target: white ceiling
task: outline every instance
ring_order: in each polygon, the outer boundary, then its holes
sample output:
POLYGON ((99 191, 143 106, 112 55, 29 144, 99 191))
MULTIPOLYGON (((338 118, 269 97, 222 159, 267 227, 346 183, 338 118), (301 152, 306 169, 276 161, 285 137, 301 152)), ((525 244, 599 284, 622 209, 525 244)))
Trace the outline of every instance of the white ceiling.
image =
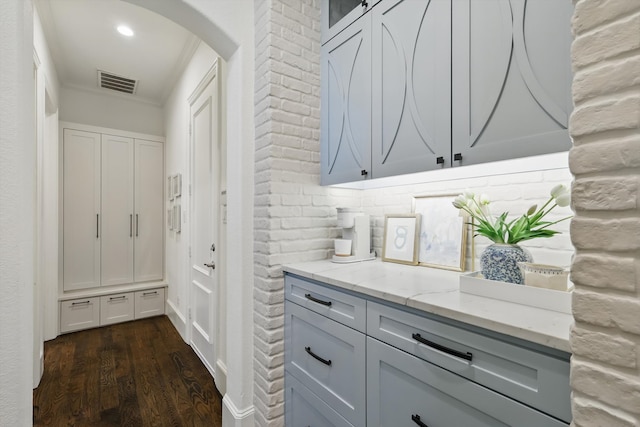
POLYGON ((161 16, 140 7, 118 0, 35 0, 46 38, 62 85, 128 97, 160 105, 164 103, 179 76, 198 45, 199 39, 184 28, 161 16), (98 87, 97 69, 140 81, 133 96, 98 87), (115 28, 123 23, 135 31, 134 37, 126 37, 119 34, 115 28))

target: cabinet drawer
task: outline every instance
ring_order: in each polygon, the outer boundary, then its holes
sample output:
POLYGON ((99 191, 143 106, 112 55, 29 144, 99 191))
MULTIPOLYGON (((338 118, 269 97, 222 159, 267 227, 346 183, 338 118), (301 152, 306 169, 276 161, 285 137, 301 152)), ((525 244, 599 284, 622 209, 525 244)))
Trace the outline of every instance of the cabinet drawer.
POLYGON ((70 332, 83 329, 91 328, 99 326, 100 316, 100 299, 96 297, 94 298, 86 298, 74 300, 60 301, 60 333, 70 332))
POLYGON ((288 301, 285 304, 285 369, 311 390, 315 394, 354 426, 365 426, 365 338, 363 334, 288 301))
POLYGON ((158 288, 156 289, 152 289, 135 292, 135 306, 134 317, 137 319, 165 314, 165 305, 164 288, 158 288))
POLYGON ((539 352, 425 317, 369 301, 367 308, 368 330, 369 335, 418 357, 515 399, 565 421, 571 421, 569 373, 569 361, 539 352))
POLYGON ((508 398, 418 358, 371 338, 367 338, 367 350, 368 424, 374 426, 414 427, 425 425, 432 427, 472 426, 477 427, 495 427, 506 426, 529 427, 561 427, 567 424, 508 398))
POLYGON ((285 373, 285 425, 294 427, 298 426, 302 427, 306 426, 323 427, 352 427, 347 421, 314 394, 294 377, 290 373, 285 373))
POLYGON ((287 275, 285 277, 285 298, 311 310, 345 325, 365 333, 366 321, 366 303, 364 299, 322 286, 298 277, 287 275))
POLYGON ((123 293, 121 294, 114 294, 100 297, 100 325, 107 325, 126 321, 134 319, 134 308, 133 293, 123 293))

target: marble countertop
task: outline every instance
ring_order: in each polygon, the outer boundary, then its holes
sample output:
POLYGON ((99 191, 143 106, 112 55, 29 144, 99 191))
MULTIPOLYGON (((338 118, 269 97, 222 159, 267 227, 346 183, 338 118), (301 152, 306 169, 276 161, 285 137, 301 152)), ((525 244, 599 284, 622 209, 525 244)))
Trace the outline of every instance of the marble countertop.
POLYGON ((463 273, 418 266, 410 266, 377 260, 348 264, 334 263, 328 260, 291 264, 283 266, 284 271, 384 300, 424 311, 563 351, 570 352, 569 335, 573 319, 572 315, 459 292, 459 276, 463 273))

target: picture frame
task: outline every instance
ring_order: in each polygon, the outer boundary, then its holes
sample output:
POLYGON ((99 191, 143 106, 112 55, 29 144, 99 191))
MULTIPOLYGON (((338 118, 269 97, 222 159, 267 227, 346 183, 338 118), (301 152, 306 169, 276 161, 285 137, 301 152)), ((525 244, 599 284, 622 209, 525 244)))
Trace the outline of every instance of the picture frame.
POLYGON ((177 204, 173 206, 173 228, 176 233, 180 233, 181 231, 181 204, 177 204))
POLYGON ((173 187, 172 189, 174 197, 181 197, 181 181, 182 181, 180 173, 173 175, 173 183, 172 181, 173 187))
POLYGON ((457 195, 452 194, 414 196, 413 203, 413 212, 421 215, 421 222, 419 236, 418 265, 457 271, 464 271, 467 233, 466 217, 460 215, 460 211, 454 207, 452 203, 457 195))
POLYGON ((173 187, 173 178, 172 176, 168 176, 167 179, 167 192, 168 200, 170 201, 174 200, 173 187))
POLYGON ((418 240, 420 225, 420 213, 412 214, 389 214, 385 215, 382 254, 382 261, 393 262, 410 265, 418 265, 418 240))

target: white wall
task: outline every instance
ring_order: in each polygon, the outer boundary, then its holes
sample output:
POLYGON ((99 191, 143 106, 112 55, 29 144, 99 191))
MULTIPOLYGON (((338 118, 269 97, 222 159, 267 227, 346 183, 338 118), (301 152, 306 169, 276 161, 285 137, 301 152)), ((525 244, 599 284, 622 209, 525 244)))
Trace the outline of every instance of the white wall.
POLYGON ((63 86, 60 91, 60 120, 70 122, 129 131, 160 136, 164 136, 163 111, 161 106, 119 96, 63 86))
POLYGON ((5 0, 0 3, 0 14, 2 21, 0 28, 0 111, 0 287, 0 421, 3 426, 27 426, 32 424, 32 381, 33 317, 35 178, 36 155, 34 110, 33 29, 32 3, 28 0, 5 0))

